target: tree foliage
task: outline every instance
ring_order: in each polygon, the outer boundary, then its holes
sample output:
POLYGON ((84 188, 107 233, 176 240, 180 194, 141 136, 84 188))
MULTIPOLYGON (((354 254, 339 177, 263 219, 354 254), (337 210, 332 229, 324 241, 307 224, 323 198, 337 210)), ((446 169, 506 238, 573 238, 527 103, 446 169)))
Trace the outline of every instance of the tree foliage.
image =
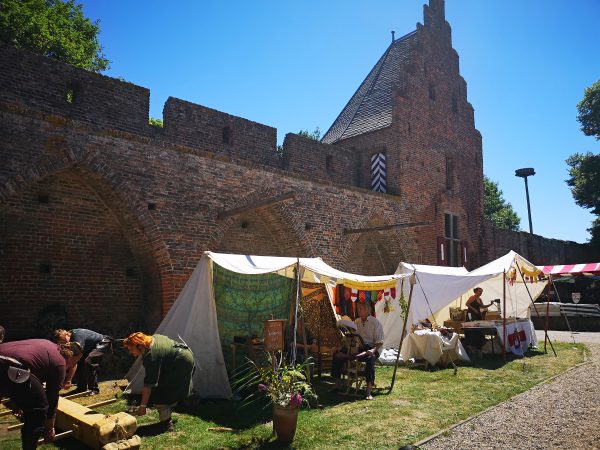
POLYGON ((600 140, 600 79, 584 91, 584 98, 577 104, 578 116, 577 118, 581 125, 581 129, 584 134, 588 136, 595 136, 597 140, 600 140))
POLYGON ((511 204, 506 202, 502 196, 502 192, 499 188, 498 183, 491 180, 486 176, 484 176, 484 217, 492 222, 496 228, 518 231, 520 226, 520 219, 513 209, 511 204))
POLYGON ((76 5, 73 0, 0 0, 0 41, 49 57, 95 72, 101 72, 109 68, 109 62, 104 55, 98 40, 98 35, 100 30, 98 21, 93 22, 83 15, 82 5, 76 5))
POLYGON ((566 180, 567 184, 571 187, 571 192, 578 206, 593 210, 591 212, 596 215, 600 215, 600 155, 589 152, 586 154, 581 154, 577 153, 570 156, 566 161, 570 167, 569 172, 570 178, 566 180))
POLYGON ((312 133, 307 130, 301 130, 298 132, 298 136, 299 135, 306 138, 318 141, 320 141, 321 136, 321 132, 318 125, 312 133))
POLYGON ((162 119, 154 118, 155 117, 150 117, 149 119, 149 123, 150 125, 158 128, 162 128, 164 127, 164 123, 162 119))

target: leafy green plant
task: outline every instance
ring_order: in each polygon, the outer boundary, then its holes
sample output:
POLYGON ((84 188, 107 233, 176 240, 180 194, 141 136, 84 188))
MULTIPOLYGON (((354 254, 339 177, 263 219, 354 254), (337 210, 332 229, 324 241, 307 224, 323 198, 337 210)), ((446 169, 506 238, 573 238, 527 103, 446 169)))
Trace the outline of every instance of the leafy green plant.
POLYGON ((236 380, 232 383, 238 394, 250 393, 242 403, 246 405, 264 397, 272 404, 284 407, 298 407, 309 404, 309 399, 316 397, 311 384, 307 381, 305 373, 311 362, 310 358, 302 364, 289 364, 282 353, 279 357, 267 353, 268 365, 261 365, 249 360, 238 374, 236 380))
POLYGON ((162 119, 158 119, 153 117, 150 117, 149 120, 149 125, 159 128, 163 128, 164 127, 164 123, 162 119))

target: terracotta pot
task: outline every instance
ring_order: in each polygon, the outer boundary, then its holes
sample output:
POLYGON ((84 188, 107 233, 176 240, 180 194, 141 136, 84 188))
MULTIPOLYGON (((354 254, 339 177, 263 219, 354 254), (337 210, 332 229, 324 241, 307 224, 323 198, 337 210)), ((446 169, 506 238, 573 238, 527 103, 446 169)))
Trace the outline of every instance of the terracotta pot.
POLYGON ((290 444, 293 440, 296 431, 299 407, 285 407, 278 405, 273 405, 273 428, 280 442, 286 444, 290 444))

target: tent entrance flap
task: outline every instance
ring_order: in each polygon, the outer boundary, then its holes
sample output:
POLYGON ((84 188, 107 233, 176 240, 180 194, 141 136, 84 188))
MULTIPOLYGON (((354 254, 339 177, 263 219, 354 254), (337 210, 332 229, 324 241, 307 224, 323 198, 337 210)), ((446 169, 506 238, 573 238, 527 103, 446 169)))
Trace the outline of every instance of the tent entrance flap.
POLYGON ((292 315, 291 301, 295 296, 295 280, 273 273, 251 275, 234 272, 213 263, 213 285, 218 322, 218 328, 222 351, 227 366, 232 360, 231 345, 235 340, 261 337, 263 333, 263 325, 266 320, 273 319, 286 319, 286 326, 292 322, 292 315))

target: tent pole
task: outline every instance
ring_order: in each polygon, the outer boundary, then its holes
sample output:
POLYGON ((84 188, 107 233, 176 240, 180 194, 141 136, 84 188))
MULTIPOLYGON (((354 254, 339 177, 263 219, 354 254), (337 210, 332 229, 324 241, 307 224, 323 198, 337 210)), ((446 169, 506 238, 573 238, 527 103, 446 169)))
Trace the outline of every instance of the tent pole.
POLYGON ((502 347, 503 359, 505 362, 507 357, 506 354, 506 315, 507 311, 506 306, 506 270, 504 270, 503 273, 503 334, 502 347))
MULTIPOLYGON (((570 325, 567 314, 564 314, 565 321, 574 343, 575 343, 575 341, 573 337, 573 331, 570 325)), ((560 304, 562 304, 562 299, 561 301, 560 295, 558 291, 554 282, 553 283, 553 287, 557 296, 557 298, 560 304)), ((561 313, 562 316, 562 311, 560 311, 561 313)))
POLYGON ((403 329, 400 341, 396 360, 392 379, 390 387, 388 393, 390 393, 393 389, 395 381, 401 349, 404 338, 406 334, 406 328, 412 300, 413 288, 416 281, 416 269, 410 277, 410 288, 406 314, 404 318, 403 329))
POLYGON ((549 282, 547 286, 547 301, 546 308, 545 329, 544 327, 545 335, 544 350, 544 354, 547 354, 548 329, 549 321, 549 308, 550 296, 552 279, 552 275, 549 275, 549 282))
MULTIPOLYGON (((523 274, 518 264, 516 264, 527 292, 530 299, 530 301, 534 308, 536 312, 538 318, 540 318, 540 315, 534 302, 526 282, 525 282, 523 274)), ((552 349, 555 356, 557 356, 556 352, 551 341, 550 340, 550 345, 552 349)), ((548 336, 547 331, 547 327, 544 331, 545 331, 545 343, 548 336)), ((546 319, 547 321, 547 317, 546 315, 546 319)))

